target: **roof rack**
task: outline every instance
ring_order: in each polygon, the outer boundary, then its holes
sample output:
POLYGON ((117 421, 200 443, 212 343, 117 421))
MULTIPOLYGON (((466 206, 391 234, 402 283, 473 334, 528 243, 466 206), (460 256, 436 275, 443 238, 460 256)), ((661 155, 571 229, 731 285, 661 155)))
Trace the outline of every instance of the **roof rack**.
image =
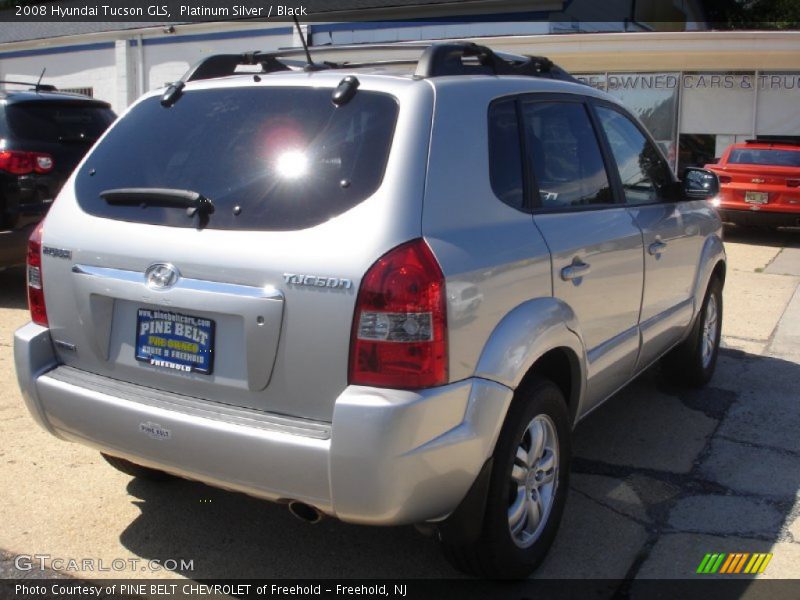
POLYGON ((57 91, 56 86, 48 84, 44 84, 36 82, 25 82, 9 80, 0 80, 0 84, 20 85, 25 86, 29 86, 33 91, 40 92, 42 91, 47 92, 52 92, 57 91))
POLYGON ((162 98, 162 104, 169 106, 175 102, 187 82, 235 75, 239 66, 261 66, 261 74, 293 70, 347 69, 377 66, 416 64, 415 79, 457 75, 519 75, 554 79, 576 83, 581 83, 546 57, 517 55, 493 51, 488 47, 465 41, 422 43, 367 44, 286 49, 264 53, 257 51, 235 54, 226 54, 209 56, 192 66, 181 79, 168 87, 162 98), (358 60, 358 53, 372 55, 376 51, 389 51, 405 55, 385 60, 358 60), (340 61, 327 60, 311 63, 305 58, 309 55, 325 54, 340 61))

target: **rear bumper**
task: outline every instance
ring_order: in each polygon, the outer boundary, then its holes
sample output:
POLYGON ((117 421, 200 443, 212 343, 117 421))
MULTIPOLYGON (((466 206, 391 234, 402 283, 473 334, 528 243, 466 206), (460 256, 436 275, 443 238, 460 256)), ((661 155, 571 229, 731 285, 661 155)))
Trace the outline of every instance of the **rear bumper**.
POLYGON ((721 207, 717 209, 722 221, 736 224, 747 225, 763 225, 777 227, 796 227, 800 226, 800 210, 794 213, 788 212, 777 212, 764 210, 734 209, 721 207))
POLYGON ((443 518, 458 506, 491 453, 513 392, 498 383, 476 378, 421 392, 410 392, 350 386, 337 398, 332 423, 321 423, 222 406, 102 377, 56 364, 48 329, 29 323, 15 333, 15 359, 19 382, 28 409, 40 425, 61 439, 82 443, 141 464, 221 487, 276 501, 301 500, 345 521, 381 525, 410 523, 443 518))

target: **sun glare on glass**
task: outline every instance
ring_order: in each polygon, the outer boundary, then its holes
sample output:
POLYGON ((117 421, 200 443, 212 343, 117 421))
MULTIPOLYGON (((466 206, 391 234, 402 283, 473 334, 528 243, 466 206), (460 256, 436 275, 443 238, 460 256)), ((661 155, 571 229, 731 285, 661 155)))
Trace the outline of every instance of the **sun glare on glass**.
POLYGON ((297 150, 290 150, 278 156, 275 164, 275 168, 278 175, 284 178, 291 179, 304 176, 308 170, 308 158, 304 152, 297 150))

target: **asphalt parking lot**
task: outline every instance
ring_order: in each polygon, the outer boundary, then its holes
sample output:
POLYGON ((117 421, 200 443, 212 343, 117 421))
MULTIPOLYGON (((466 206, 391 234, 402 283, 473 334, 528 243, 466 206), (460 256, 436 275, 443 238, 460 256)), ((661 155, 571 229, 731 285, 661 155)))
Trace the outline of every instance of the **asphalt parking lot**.
MULTIPOLYGON (((772 233, 733 229, 725 231, 730 266, 724 297, 723 350, 711 386, 698 392, 681 389, 654 368, 580 424, 576 431, 572 486, 560 533, 537 578, 691 578, 706 552, 770 552, 774 555, 762 578, 800 577, 800 393, 800 231, 772 233)), ((328 519, 313 527, 296 520, 283 507, 182 480, 159 484, 133 479, 112 469, 91 449, 60 441, 39 430, 26 413, 15 380, 12 351, 12 332, 27 320, 23 270, 0 272, 0 557, 0 576, 34 575, 17 571, 13 556, 43 554, 56 558, 123 559, 192 559, 193 571, 143 571, 138 567, 113 573, 122 577, 252 577, 275 578, 304 577, 431 578, 460 576, 441 557, 434 542, 410 528, 374 528, 349 525, 328 519)), ((109 574, 87 571, 71 575, 100 578, 109 574)))

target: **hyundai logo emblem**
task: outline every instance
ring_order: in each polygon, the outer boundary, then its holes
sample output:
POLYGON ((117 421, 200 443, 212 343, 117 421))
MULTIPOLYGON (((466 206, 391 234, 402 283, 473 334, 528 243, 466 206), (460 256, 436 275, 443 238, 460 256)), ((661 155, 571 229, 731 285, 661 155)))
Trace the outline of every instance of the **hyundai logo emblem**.
POLYGON ((146 283, 149 288, 162 290, 172 287, 179 279, 180 275, 176 267, 167 263, 157 263, 152 265, 146 270, 145 275, 146 283))

